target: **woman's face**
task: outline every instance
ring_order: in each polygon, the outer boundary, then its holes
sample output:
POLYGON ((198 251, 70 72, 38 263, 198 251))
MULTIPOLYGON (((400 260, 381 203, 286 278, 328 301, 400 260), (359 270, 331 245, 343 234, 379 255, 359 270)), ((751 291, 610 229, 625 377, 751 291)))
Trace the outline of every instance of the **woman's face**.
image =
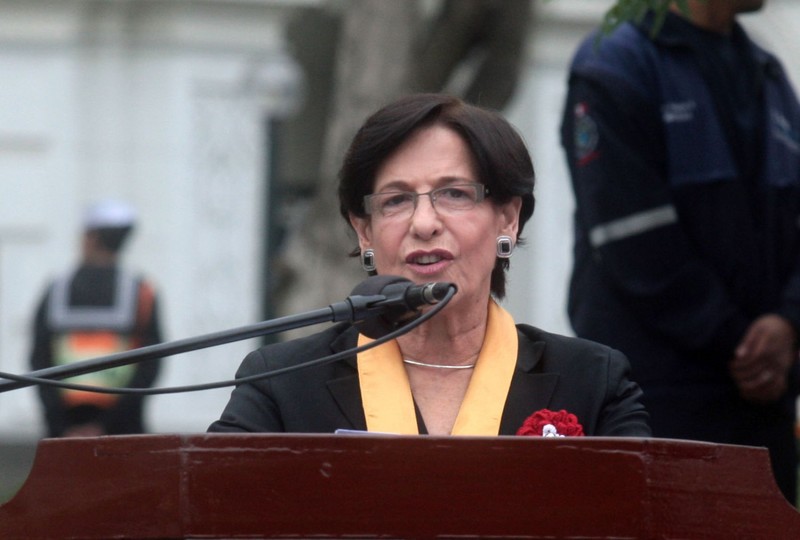
MULTIPOLYGON (((436 282, 454 282, 460 289, 453 302, 485 303, 490 293, 490 279, 496 257, 496 240, 498 235, 507 235, 516 240, 521 201, 518 197, 503 206, 496 206, 489 197, 468 209, 448 209, 449 206, 464 206, 460 203, 448 204, 462 196, 456 186, 479 182, 473 157, 461 137, 449 128, 436 125, 417 131, 377 169, 373 194, 395 191, 423 193, 454 185, 454 191, 447 190, 437 201, 438 210, 432 206, 430 196, 418 196, 416 208, 410 215, 392 216, 375 211, 364 219, 351 215, 351 222, 358 234, 361 251, 371 247, 375 253, 376 270, 379 274, 403 276, 416 283, 436 282)), ((393 199, 387 206, 395 204, 393 199)))

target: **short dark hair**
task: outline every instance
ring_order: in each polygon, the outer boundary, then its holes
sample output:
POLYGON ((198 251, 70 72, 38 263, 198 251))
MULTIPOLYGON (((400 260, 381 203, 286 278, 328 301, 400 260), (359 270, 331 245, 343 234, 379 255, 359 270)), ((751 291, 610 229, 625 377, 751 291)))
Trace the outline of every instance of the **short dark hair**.
MULTIPOLYGON (((385 106, 369 117, 358 131, 345 155, 339 174, 339 189, 340 213, 348 223, 350 214, 363 218, 367 217, 363 204, 363 197, 372 193, 377 170, 401 145, 420 129, 437 125, 451 129, 461 137, 468 146, 477 166, 478 180, 487 187, 490 200, 499 205, 505 204, 518 195, 522 199, 517 244, 522 243, 521 235, 524 225, 533 214, 535 203, 534 191, 535 173, 527 147, 518 132, 497 112, 471 105, 456 97, 444 94, 422 93, 405 96, 385 106)), ((505 271, 509 265, 509 259, 497 258, 491 280, 491 292, 500 299, 505 295, 505 271)), ((357 247, 351 254, 360 254, 357 247)))
POLYGON ((99 244, 104 249, 113 253, 118 253, 121 249, 133 228, 132 226, 126 226, 122 227, 105 227, 88 229, 89 231, 95 234, 99 244))

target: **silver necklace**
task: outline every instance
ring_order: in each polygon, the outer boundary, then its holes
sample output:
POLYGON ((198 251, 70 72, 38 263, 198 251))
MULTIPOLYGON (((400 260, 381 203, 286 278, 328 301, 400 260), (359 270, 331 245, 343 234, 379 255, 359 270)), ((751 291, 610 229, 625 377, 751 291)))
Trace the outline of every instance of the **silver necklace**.
POLYGON ((470 369, 475 367, 476 363, 465 365, 450 365, 434 364, 426 363, 404 358, 403 361, 404 363, 417 366, 430 368, 445 369, 470 369))

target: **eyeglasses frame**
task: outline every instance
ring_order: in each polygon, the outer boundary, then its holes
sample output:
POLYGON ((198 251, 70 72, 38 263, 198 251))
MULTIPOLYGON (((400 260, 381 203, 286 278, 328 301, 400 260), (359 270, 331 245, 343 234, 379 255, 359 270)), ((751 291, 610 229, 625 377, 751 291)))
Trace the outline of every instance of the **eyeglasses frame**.
MULTIPOLYGON (((427 192, 420 193, 412 191, 407 191, 399 190, 374 193, 364 196, 363 201, 364 210, 367 215, 376 215, 372 207, 371 200, 380 195, 391 194, 411 194, 413 197, 413 209, 409 217, 415 213, 418 206, 418 202, 420 197, 427 195, 430 201, 432 208, 438 212, 435 202, 436 198, 433 194, 438 191, 450 188, 469 186, 476 188, 476 197, 473 208, 485 200, 486 197, 490 195, 488 186, 480 182, 462 182, 455 184, 451 184, 434 189, 427 192)), ((381 217, 387 217, 379 212, 376 213, 381 217)))

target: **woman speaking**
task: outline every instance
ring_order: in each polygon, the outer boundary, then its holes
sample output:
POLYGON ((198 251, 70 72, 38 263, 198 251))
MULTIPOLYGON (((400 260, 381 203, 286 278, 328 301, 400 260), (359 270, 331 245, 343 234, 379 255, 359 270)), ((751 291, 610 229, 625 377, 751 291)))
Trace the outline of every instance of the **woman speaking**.
MULTIPOLYGON (((213 432, 303 432, 332 433, 339 429, 404 434, 493 436, 523 434, 540 435, 649 436, 648 416, 640 402, 641 389, 628 379, 629 363, 620 352, 590 341, 556 335, 516 322, 497 302, 504 297, 508 262, 534 209, 534 169, 526 146, 514 128, 500 115, 442 94, 416 94, 397 100, 373 114, 358 131, 344 159, 339 176, 340 213, 356 233, 362 266, 370 274, 401 276, 415 283, 448 282, 457 285, 458 292, 439 314, 394 340, 345 359, 236 386, 220 418, 208 428, 213 432)), ((372 341, 347 322, 308 337, 266 346, 248 354, 236 377, 268 372, 363 345, 372 341)))

